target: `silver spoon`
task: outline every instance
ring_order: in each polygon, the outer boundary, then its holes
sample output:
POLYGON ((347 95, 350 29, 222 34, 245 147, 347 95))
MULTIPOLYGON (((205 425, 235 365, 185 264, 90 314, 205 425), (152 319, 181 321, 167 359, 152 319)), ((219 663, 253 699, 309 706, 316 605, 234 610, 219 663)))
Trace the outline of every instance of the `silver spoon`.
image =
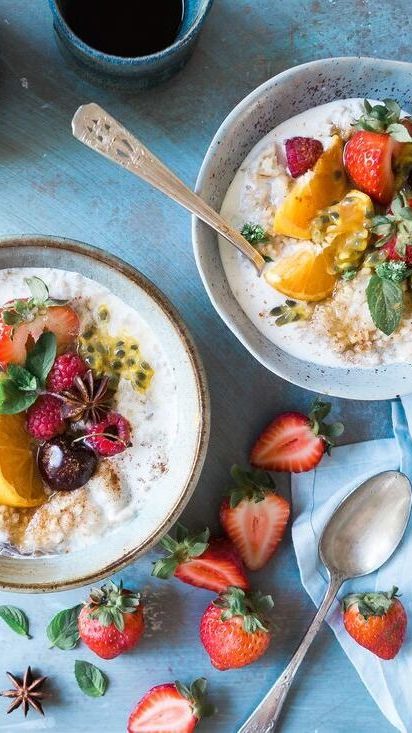
POLYGON ((280 716, 281 710, 296 673, 319 629, 342 583, 346 580, 372 573, 387 561, 399 544, 407 526, 411 508, 411 483, 405 475, 396 471, 387 471, 370 478, 348 495, 336 509, 323 530, 319 545, 320 557, 327 569, 329 577, 329 585, 325 596, 320 607, 295 654, 280 677, 256 709, 237 733, 269 733, 274 730, 280 716))
POLYGON ((184 207, 205 222, 240 250, 255 266, 260 275, 265 265, 265 261, 258 251, 233 227, 191 190, 137 139, 96 103, 80 106, 72 120, 73 136, 89 147, 148 182, 184 207))

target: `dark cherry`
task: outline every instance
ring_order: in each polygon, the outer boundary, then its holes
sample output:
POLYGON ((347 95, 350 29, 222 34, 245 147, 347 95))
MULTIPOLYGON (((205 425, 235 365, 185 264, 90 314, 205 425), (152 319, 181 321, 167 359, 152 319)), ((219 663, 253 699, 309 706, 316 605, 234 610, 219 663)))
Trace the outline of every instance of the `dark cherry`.
POLYGON ((41 445, 38 451, 37 459, 39 470, 44 481, 50 488, 59 491, 71 491, 80 488, 85 485, 95 472, 97 464, 97 458, 94 452, 84 444, 74 443, 72 439, 66 436, 58 436, 41 445))

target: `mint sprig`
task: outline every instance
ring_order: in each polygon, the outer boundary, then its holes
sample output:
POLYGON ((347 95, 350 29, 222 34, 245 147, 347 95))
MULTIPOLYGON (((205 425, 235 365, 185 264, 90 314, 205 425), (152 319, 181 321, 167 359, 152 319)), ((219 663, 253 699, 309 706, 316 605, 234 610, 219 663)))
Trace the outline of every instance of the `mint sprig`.
POLYGON ((107 676, 97 667, 91 663, 81 660, 76 660, 74 669, 76 680, 81 691, 86 695, 94 698, 103 696, 107 690, 108 682, 107 676))
POLYGON ((387 277, 384 270, 380 269, 371 276, 366 291, 368 306, 373 321, 376 327, 388 336, 394 332, 398 327, 402 318, 404 297, 404 291, 401 283, 387 277))
POLYGON ((0 414, 16 414, 26 410, 35 402, 40 392, 44 388, 47 376, 55 360, 57 348, 56 336, 50 332, 44 332, 28 355, 24 366, 10 364, 0 379, 0 414))

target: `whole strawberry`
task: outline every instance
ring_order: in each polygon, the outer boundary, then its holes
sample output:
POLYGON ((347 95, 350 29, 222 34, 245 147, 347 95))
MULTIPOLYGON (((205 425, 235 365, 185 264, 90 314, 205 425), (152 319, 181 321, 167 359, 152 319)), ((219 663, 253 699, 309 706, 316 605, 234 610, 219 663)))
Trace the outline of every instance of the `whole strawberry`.
POLYGON ((220 511, 220 520, 223 528, 234 544, 246 566, 251 570, 257 570, 263 567, 274 554, 284 535, 290 512, 290 506, 287 500, 275 493, 274 483, 270 475, 262 470, 246 471, 239 466, 233 466, 231 472, 235 485, 221 504, 220 511))
POLYGON ((260 592, 248 593, 239 588, 233 587, 223 593, 207 607, 202 617, 200 627, 200 639, 207 652, 214 667, 220 670, 224 670, 242 667, 254 662, 266 652, 271 639, 271 634, 266 623, 265 614, 274 607, 271 596, 262 596, 260 592))
POLYGON ((253 466, 269 471, 287 471, 296 473, 312 470, 319 463, 325 452, 329 452, 334 443, 334 438, 340 436, 343 432, 344 428, 343 424, 339 422, 328 424, 324 422, 331 409, 331 404, 317 399, 313 404, 308 416, 298 412, 289 412, 281 414, 270 423, 258 438, 250 453, 250 462, 253 466))
POLYGON ((203 677, 194 681, 189 687, 177 681, 173 683, 162 684, 152 688, 140 701, 130 715, 127 729, 128 733, 161 733, 190 733, 194 730, 201 718, 208 717, 214 714, 214 707, 205 701, 205 696, 207 681, 203 677))
POLYGON ((79 615, 78 622, 79 635, 86 645, 95 653, 103 659, 111 659, 134 648, 138 643, 144 631, 144 623, 143 610, 139 595, 123 588, 122 583, 118 586, 112 581, 108 581, 108 583, 91 591, 89 598, 83 607, 79 615))
POLYGON ((396 656, 405 640, 407 624, 407 616, 404 608, 397 596, 398 588, 394 587, 390 592, 376 592, 347 595, 343 601, 343 621, 347 631, 357 643, 366 648, 381 659, 390 660, 396 656))
POLYGON ((159 578, 167 579, 173 576, 188 584, 199 587, 219 593, 234 585, 245 589, 249 587, 249 583, 245 574, 242 561, 231 541, 225 538, 220 538, 209 540, 211 534, 207 528, 200 533, 190 534, 184 526, 179 523, 176 526, 176 540, 169 535, 162 539, 161 544, 170 554, 155 563, 151 574, 159 578))

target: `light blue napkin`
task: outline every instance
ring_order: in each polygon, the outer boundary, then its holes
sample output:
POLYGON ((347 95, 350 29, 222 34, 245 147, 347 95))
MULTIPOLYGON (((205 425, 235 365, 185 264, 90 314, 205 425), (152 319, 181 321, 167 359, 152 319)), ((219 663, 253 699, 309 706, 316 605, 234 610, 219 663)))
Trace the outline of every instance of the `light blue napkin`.
MULTIPOLYGON (((318 557, 318 541, 324 525, 338 503, 353 489, 371 475, 390 469, 400 469, 412 479, 412 395, 392 403, 394 438, 371 441, 335 448, 330 458, 326 455, 315 471, 292 475, 292 494, 294 514, 292 537, 303 586, 318 607, 327 588, 327 575, 318 557)), ((412 528, 410 523, 400 547, 391 559, 375 574, 346 583, 339 593, 339 599, 351 591, 374 590, 390 590, 394 584, 399 587, 411 626, 406 642, 395 659, 391 661, 382 661, 355 643, 343 628, 339 601, 335 602, 326 618, 337 639, 380 709, 394 727, 403 733, 412 733, 412 696, 411 692, 412 662, 412 528)))

